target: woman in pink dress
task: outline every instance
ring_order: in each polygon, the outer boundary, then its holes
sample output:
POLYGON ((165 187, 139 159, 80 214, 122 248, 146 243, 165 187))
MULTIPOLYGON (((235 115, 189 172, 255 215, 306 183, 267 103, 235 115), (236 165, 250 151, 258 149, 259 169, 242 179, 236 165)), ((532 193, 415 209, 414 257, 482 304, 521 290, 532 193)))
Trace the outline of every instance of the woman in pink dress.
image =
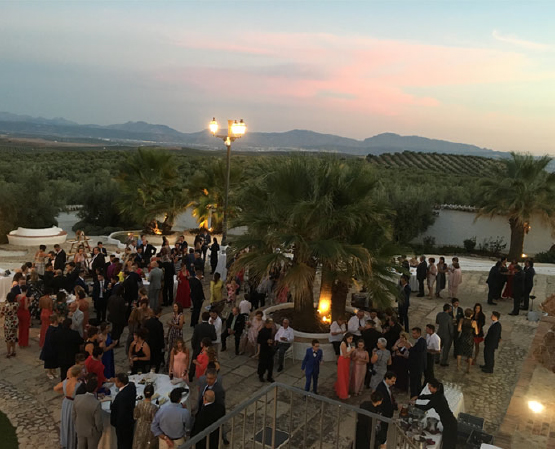
POLYGON ((175 343, 170 355, 170 359, 169 374, 175 378, 186 379, 187 377, 189 362, 189 350, 186 346, 182 339, 178 339, 175 343))
POLYGON ((50 288, 47 288, 46 294, 39 299, 39 307, 41 311, 40 316, 41 321, 41 325, 39 347, 41 348, 43 347, 47 331, 50 325, 50 317, 53 312, 53 301, 50 295, 51 291, 50 288))
POLYGON ((460 266, 458 262, 455 262, 452 264, 453 270, 449 275, 449 294, 451 298, 458 298, 458 290, 459 286, 462 282, 462 272, 460 266))
POLYGON ((352 341, 353 343, 353 335, 347 332, 340 346, 340 355, 337 364, 337 380, 335 384, 335 389, 337 396, 341 399, 347 399, 351 396, 349 394, 350 372, 351 359, 353 354, 352 341))
POLYGON ((190 291, 190 286, 188 278, 188 272, 185 264, 183 264, 180 271, 178 273, 178 286, 175 301, 181 305, 185 309, 191 308, 190 291))
POLYGON ((354 362, 353 367, 351 379, 351 390, 355 396, 359 396, 362 392, 364 387, 364 382, 368 364, 370 360, 369 355, 365 348, 364 342, 361 338, 357 342, 357 346, 353 353, 352 357, 354 362))

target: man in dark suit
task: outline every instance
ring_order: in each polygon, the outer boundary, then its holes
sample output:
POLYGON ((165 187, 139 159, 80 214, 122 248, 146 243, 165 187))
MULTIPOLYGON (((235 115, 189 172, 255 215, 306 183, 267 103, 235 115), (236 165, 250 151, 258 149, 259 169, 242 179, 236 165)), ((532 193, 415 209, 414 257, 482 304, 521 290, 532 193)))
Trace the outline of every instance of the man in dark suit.
POLYGON ((452 308, 449 313, 453 321, 453 336, 454 356, 455 360, 459 351, 459 338, 458 325, 461 319, 464 318, 464 313, 463 309, 459 305, 459 300, 456 298, 452 298, 452 308))
MULTIPOLYGON (((191 438, 200 433, 225 415, 225 407, 222 405, 215 402, 215 393, 211 390, 207 390, 202 397, 203 404, 196 416, 196 418, 192 429, 191 438)), ((208 449, 218 449, 219 441, 219 428, 210 434, 208 449)), ((195 449, 206 449, 206 438, 204 438, 195 445, 195 449)))
POLYGON ((257 370, 260 382, 265 382, 264 375, 267 371, 267 378, 268 382, 274 382, 273 376, 274 358, 275 351, 274 350, 275 343, 274 336, 274 325, 273 320, 268 318, 265 321, 264 327, 260 329, 257 339, 257 343, 260 344, 259 361, 257 370))
POLYGON ((142 245, 143 249, 143 255, 146 263, 148 264, 156 252, 154 246, 149 243, 145 240, 142 245))
POLYGON ((191 294, 190 294, 193 307, 191 317, 191 327, 196 326, 202 307, 205 297, 203 287, 201 282, 196 273, 195 275, 191 276, 189 280, 191 294))
POLYGON ((452 306, 449 304, 444 304, 443 308, 443 312, 439 312, 436 316, 436 323, 438 326, 437 334, 440 338, 441 342, 441 347, 440 366, 448 366, 448 358, 454 335, 454 328, 453 319, 450 313, 452 312, 452 306))
POLYGON ((124 273, 125 279, 123 283, 124 293, 124 299, 127 304, 128 314, 129 315, 132 308, 133 304, 138 298, 138 292, 139 288, 137 279, 138 275, 131 271, 125 271, 124 273))
POLYGON ((89 287, 85 281, 85 274, 86 276, 85 270, 81 269, 80 269, 78 273, 78 277, 75 281, 73 289, 77 286, 81 286, 87 295, 89 291, 89 287))
POLYGON ((83 340, 77 331, 71 329, 72 323, 72 318, 66 318, 53 334, 53 343, 54 349, 57 355, 57 360, 60 367, 60 377, 62 381, 66 379, 67 371, 69 368, 75 364, 75 357, 83 343, 83 340))
POLYGON ((119 390, 111 406, 110 424, 116 429, 117 443, 117 449, 132 449, 133 441, 134 422, 133 414, 135 406, 136 396, 136 388, 134 383, 129 381, 127 374, 119 372, 116 376, 115 385, 119 390))
POLYGON ((244 329, 245 325, 245 319, 244 315, 240 314, 238 308, 234 307, 231 314, 228 317, 226 321, 226 327, 224 331, 221 336, 222 340, 222 351, 226 351, 226 343, 228 335, 233 335, 235 340, 235 354, 238 355, 239 353, 239 349, 240 339, 244 329))
POLYGON ((80 269, 76 266, 74 262, 67 262, 65 269, 65 287, 64 287, 67 292, 73 292, 74 288, 79 277, 80 269))
MULTIPOLYGON (((202 322, 195 326, 191 340, 191 345, 193 350, 192 361, 200 354, 201 350, 200 342, 205 338, 209 338, 211 342, 217 339, 215 328, 214 325, 209 323, 210 316, 209 312, 206 311, 202 313, 202 322)), ((195 370, 196 364, 191 363, 189 374, 189 378, 192 383, 195 374, 195 370)))
MULTIPOLYGON (((387 430, 384 434, 382 428, 384 424, 381 420, 375 430, 375 444, 374 448, 370 448, 370 444, 372 435, 372 419, 365 415, 357 414, 355 441, 354 449, 378 449, 385 443, 387 436, 387 430)), ((368 412, 378 415, 382 415, 383 394, 376 390, 370 396, 370 401, 365 401, 360 404, 360 408, 368 412)))
POLYGON ((419 287, 418 297, 422 297, 425 295, 424 288, 424 284, 427 277, 427 265, 425 256, 421 256, 419 265, 417 266, 416 275, 418 281, 419 287))
MULTIPOLYGON (((530 295, 533 289, 534 285, 534 279, 535 273, 534 264, 533 260, 527 259, 525 262, 524 275, 525 273, 524 288, 524 295, 523 304, 521 310, 529 311, 529 305, 530 295)), ((46 279, 45 282, 46 285, 46 279)))
POLYGON ((60 290, 66 287, 65 286, 66 281, 63 275, 63 271, 61 270, 56 270, 52 279, 51 284, 54 293, 56 293, 60 290))
POLYGON ((108 319, 112 324, 112 338, 115 340, 119 340, 124 328, 127 323, 127 318, 126 314, 127 310, 123 296, 123 285, 118 285, 113 289, 113 294, 109 297, 107 309, 108 311, 108 319))
POLYGON ((408 312, 410 305, 410 296, 412 291, 409 282, 411 276, 405 275, 401 275, 399 286, 400 288, 398 300, 398 311, 399 321, 401 325, 404 325, 405 331, 408 332, 409 330, 409 323, 408 312))
POLYGON ((320 348, 320 342, 315 338, 312 342, 312 347, 307 349, 300 369, 305 372, 306 380, 305 387, 305 391, 310 391, 311 380, 312 381, 314 394, 318 394, 318 380, 320 367, 323 357, 323 352, 320 348))
POLYGON ((108 300, 108 286, 109 284, 102 273, 99 273, 96 277, 93 284, 92 297, 93 301, 96 311, 99 324, 104 321, 106 321, 106 315, 108 300))
POLYGON ((206 391, 210 390, 214 392, 215 396, 215 402, 219 405, 223 406, 225 411, 225 390, 222 383, 221 378, 218 377, 217 371, 213 368, 207 368, 205 375, 200 377, 198 382, 199 388, 199 396, 198 409, 197 414, 202 409, 203 405, 203 396, 206 391))
POLYGON ((164 329, 162 324, 159 319, 162 313, 162 308, 158 307, 155 311, 151 310, 151 317, 145 322, 144 327, 149 331, 147 341, 151 351, 151 365, 157 374, 163 359, 164 341, 164 329))
POLYGON ((409 357, 408 362, 410 385, 410 397, 418 396, 421 392, 422 388, 422 375, 426 369, 427 351, 427 346, 426 341, 422 336, 420 327, 416 327, 412 329, 412 336, 415 341, 414 345, 409 350, 409 357))
POLYGON ((93 274, 100 273, 105 274, 106 265, 105 260, 105 256, 100 250, 100 248, 97 247, 93 248, 93 253, 91 261, 91 267, 93 274))
POLYGON ((57 245, 54 245, 55 254, 54 265, 54 269, 57 270, 59 269, 63 271, 63 270, 65 266, 67 257, 65 251, 61 248, 59 244, 55 244, 57 245))
POLYGON ((495 299, 499 299, 501 295, 501 279, 502 275, 500 273, 501 261, 499 261, 490 269, 486 283, 488 286, 488 296, 487 303, 491 305, 498 305, 494 301, 495 299))
MULTIPOLYGON (((361 331, 361 335, 364 342, 365 348, 368 353, 371 354, 373 349, 375 349, 377 346, 378 339, 382 337, 382 335, 379 331, 375 329, 375 322, 371 320, 367 320, 365 325, 365 329, 361 331)), ((372 364, 368 362, 364 383, 367 388, 369 388, 371 380, 372 374, 372 364)))
POLYGON ((525 274, 521 266, 517 264, 514 268, 515 272, 513 279, 513 286, 512 284, 513 292, 513 311, 509 315, 515 316, 519 314, 521 303, 524 299, 525 291, 525 274))
POLYGON ((103 242, 99 241, 98 243, 97 241, 97 248, 100 250, 98 251, 104 255, 104 257, 107 257, 107 252, 106 248, 103 247, 103 242))
MULTIPOLYGON (((394 412, 399 408, 396 402, 391 389, 396 384, 396 374, 392 371, 387 371, 382 382, 380 382, 376 388, 376 392, 379 392, 382 396, 383 400, 380 409, 384 417, 391 418, 394 416, 394 412)), ((380 434, 383 438, 384 442, 387 436, 388 426, 387 422, 381 424, 380 434)))
POLYGON ((485 337, 484 344, 484 365, 481 365, 482 371, 486 373, 493 373, 495 349, 498 349, 501 339, 502 327, 499 321, 500 316, 500 312, 493 311, 491 317, 492 323, 485 337))
MULTIPOLYGON (((382 335, 387 341, 387 348, 389 352, 399 338, 400 334, 403 330, 403 327, 399 324, 397 319, 395 316, 391 316, 389 319, 387 331, 382 335)), ((369 351, 371 349, 366 349, 369 351)), ((363 333, 364 336, 364 330, 363 333)))

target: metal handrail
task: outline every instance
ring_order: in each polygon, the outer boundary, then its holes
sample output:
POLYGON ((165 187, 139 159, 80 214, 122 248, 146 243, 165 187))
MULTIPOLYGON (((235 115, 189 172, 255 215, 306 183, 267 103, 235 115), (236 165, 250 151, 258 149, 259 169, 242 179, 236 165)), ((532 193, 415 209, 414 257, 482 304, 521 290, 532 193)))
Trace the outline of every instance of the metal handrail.
MULTIPOLYGON (((241 414, 250 406, 254 404, 269 393, 275 390, 275 399, 277 396, 277 389, 283 389, 303 396, 312 398, 317 401, 338 407, 338 411, 342 409, 351 412, 366 416, 372 419, 372 423, 379 421, 390 424, 394 424, 394 420, 365 410, 351 405, 342 403, 332 399, 305 391, 301 389, 277 382, 275 382, 261 388, 255 395, 240 404, 233 410, 205 429, 200 433, 189 439, 185 443, 178 448, 183 449, 189 449, 204 438, 208 438, 211 433, 223 427, 222 426, 241 414)), ((263 429, 265 429, 265 420, 263 423, 263 429)), ((222 436, 220 431, 220 441, 222 436)), ((273 431, 275 435, 275 426, 273 431)))

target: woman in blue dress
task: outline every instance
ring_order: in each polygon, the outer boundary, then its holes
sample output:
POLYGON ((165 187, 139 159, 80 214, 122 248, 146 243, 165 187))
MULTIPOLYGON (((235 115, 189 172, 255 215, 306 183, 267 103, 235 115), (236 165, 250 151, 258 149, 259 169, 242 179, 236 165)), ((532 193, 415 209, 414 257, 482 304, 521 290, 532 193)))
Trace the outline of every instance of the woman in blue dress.
POLYGON ((65 380, 54 387, 54 390, 64 395, 62 406, 60 428, 60 444, 63 449, 77 449, 77 435, 75 430, 75 426, 72 415, 73 405, 73 401, 75 397, 77 389, 81 383, 78 379, 82 373, 83 367, 79 365, 74 365, 69 369, 67 374, 68 376, 65 380))
POLYGON ((117 345, 118 341, 116 340, 113 341, 110 332, 110 326, 107 322, 100 323, 100 334, 99 339, 100 343, 100 347, 103 348, 104 352, 102 356, 102 362, 105 368, 104 371, 104 376, 108 379, 115 377, 114 351, 113 348, 117 345))

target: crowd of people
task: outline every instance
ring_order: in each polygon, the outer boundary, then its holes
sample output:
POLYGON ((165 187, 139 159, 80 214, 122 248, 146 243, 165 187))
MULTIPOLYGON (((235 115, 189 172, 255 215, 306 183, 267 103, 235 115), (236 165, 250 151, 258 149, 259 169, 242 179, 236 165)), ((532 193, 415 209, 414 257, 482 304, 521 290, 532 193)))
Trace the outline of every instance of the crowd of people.
MULTIPOLYGON (((92 447, 102 433, 99 401, 110 392, 103 384, 113 382, 120 390, 112 404, 111 425, 115 428, 119 448, 174 447, 187 435, 198 433, 225 414, 225 394, 220 375, 219 353, 226 350, 231 336, 235 355, 243 354, 258 359, 258 380, 272 382, 275 362, 279 373, 284 369, 284 360, 294 340, 294 334, 286 318, 278 325, 269 317, 264 320, 262 310, 269 298, 273 302, 287 301, 287 289, 276 290, 279 269, 262 279, 246 279, 243 271, 223 280, 217 271, 219 243, 205 231, 197 236, 192 246, 181 236, 172 248, 166 240, 159 250, 141 236, 137 241, 130 240, 122 255, 108 254, 100 241, 89 253, 81 246, 71 260, 57 244, 50 253, 41 245, 33 262, 24 264, 13 276, 13 286, 2 309, 8 358, 16 357, 16 342, 20 348, 29 345, 29 328, 33 319, 40 320, 40 354, 47 378, 54 379, 59 374, 61 382, 54 389, 63 395, 61 429, 61 443, 64 448, 92 447), (184 391, 176 388, 170 397, 172 406, 159 409, 153 401, 154 390, 145 388, 143 400, 135 406, 135 387, 127 375, 150 372, 169 374, 170 378, 198 385, 199 397, 194 418, 189 410, 180 406, 184 391), (114 354, 115 348, 124 348, 129 368, 116 373, 114 354), (189 347, 184 340, 184 328, 188 324, 194 329, 189 347), (161 320, 164 307, 171 307, 171 317, 165 324, 161 320), (208 286, 204 270, 208 264, 212 275, 208 286), (184 310, 191 310, 190 322, 186 324, 184 310), (205 297, 205 283, 210 297, 205 297)), ((486 319, 481 304, 463 310, 457 297, 462 274, 457 257, 448 266, 442 256, 439 261, 424 256, 400 262, 408 272, 400 276, 397 308, 359 310, 352 317, 339 317, 331 323, 329 338, 337 357, 336 395, 341 400, 360 395, 367 389, 371 392, 371 399, 360 406, 391 418, 397 407, 392 391, 410 392, 410 398, 418 398, 426 382, 433 395, 442 396, 442 388, 435 375, 435 366, 446 367, 453 356, 459 369, 465 360, 467 373, 476 362, 483 341, 484 364, 480 367, 487 373, 493 372, 495 351, 501 339, 500 313, 492 311, 490 328, 485 333, 486 319), (445 304, 433 323, 427 323, 423 328, 409 325, 411 289, 408 268, 416 267, 419 290, 417 296, 424 296, 426 282, 429 298, 442 298, 441 293, 447 288, 451 301, 445 304)), ((528 260, 523 271, 515 262, 508 267, 503 259, 490 270, 488 304, 505 296, 526 308, 533 283, 533 261, 528 260)), ((306 377, 305 390, 318 394, 318 377, 324 357, 319 340, 313 340, 300 365, 306 377)), ((383 444, 388 426, 381 425, 378 441, 383 444)), ((440 409, 444 406, 442 398, 429 403, 440 409)), ((443 427, 451 425, 448 415, 443 427)), ((218 441, 219 435, 210 437, 210 441, 218 441)), ((223 430, 222 441, 228 441, 223 430)))

